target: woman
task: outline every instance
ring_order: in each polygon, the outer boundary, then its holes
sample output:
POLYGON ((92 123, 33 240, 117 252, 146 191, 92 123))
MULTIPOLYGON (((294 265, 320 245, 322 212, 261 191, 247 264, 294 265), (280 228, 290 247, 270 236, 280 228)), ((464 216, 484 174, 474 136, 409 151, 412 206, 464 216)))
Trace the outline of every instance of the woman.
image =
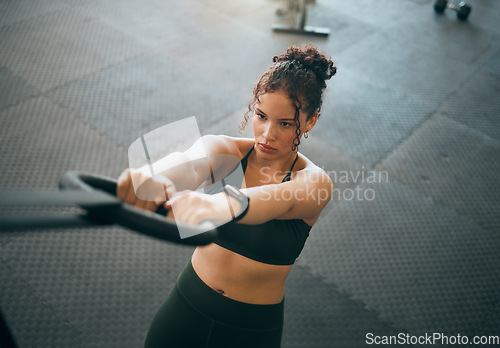
MULTIPOLYGON (((243 126, 251 119, 255 139, 234 138, 223 136, 205 136, 182 155, 189 160, 201 145, 210 158, 218 153, 240 157, 244 175, 244 185, 240 192, 248 198, 248 208, 241 220, 219 228, 219 237, 214 243, 196 248, 190 261, 179 277, 176 285, 156 315, 150 327, 145 347, 279 347, 282 335, 285 281, 308 236, 310 230, 331 198, 333 185, 327 174, 297 151, 302 137, 306 138, 317 122, 326 82, 337 72, 333 62, 310 45, 302 48, 292 47, 285 53, 273 58, 274 65, 261 77, 254 90, 254 98, 244 119, 243 126)), ((228 199, 234 211, 242 206, 241 197, 224 191, 210 195, 194 191, 174 196, 172 184, 162 186, 169 199, 165 207, 176 212, 174 219, 189 223, 199 223, 205 220, 227 221, 228 199)), ((139 174, 126 170, 118 180, 118 196, 132 204, 152 211, 161 203, 161 198, 147 202, 137 198, 131 184, 134 175, 139 174)), ((191 184, 183 187, 196 187, 211 174, 196 166, 195 161, 185 161, 184 173, 192 173, 191 184)))

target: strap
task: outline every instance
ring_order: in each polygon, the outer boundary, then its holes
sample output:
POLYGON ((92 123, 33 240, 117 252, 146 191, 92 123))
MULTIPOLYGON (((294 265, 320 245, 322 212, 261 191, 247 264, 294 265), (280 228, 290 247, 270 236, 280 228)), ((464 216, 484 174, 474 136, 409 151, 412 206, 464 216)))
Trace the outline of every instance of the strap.
POLYGON ((241 161, 243 172, 244 174, 245 172, 247 167, 247 163, 248 159, 254 148, 254 146, 251 147, 251 148, 245 156, 241 161))
POLYGON ((298 158, 298 154, 297 154, 292 165, 290 169, 287 173, 285 177, 282 181, 282 182, 286 182, 290 180, 292 171, 296 162, 298 158))
MULTIPOLYGON (((251 147, 251 148, 245 156, 241 161, 242 168, 244 173, 246 172, 247 164, 248 159, 250 155, 254 149, 254 146, 251 147)), ((285 177, 282 181, 283 182, 289 181, 290 180, 292 171, 298 159, 298 154, 297 154, 292 165, 290 169, 287 173, 285 177)))

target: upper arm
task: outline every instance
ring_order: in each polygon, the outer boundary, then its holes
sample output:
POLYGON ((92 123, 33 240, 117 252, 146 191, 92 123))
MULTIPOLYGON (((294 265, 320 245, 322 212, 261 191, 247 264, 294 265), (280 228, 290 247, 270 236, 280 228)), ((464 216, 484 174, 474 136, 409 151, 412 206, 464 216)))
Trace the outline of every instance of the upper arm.
POLYGON ((220 171, 224 172, 225 167, 233 169, 240 160, 241 157, 239 143, 240 139, 230 137, 223 135, 205 135, 199 139, 187 150, 183 154, 185 160, 188 165, 184 170, 184 176, 187 173, 193 177, 197 184, 195 188, 197 187, 207 179, 217 177, 216 173, 220 171))
POLYGON ((299 172, 293 180, 287 183, 289 185, 283 188, 280 193, 280 200, 290 200, 290 206, 286 212, 276 217, 276 219, 304 219, 318 216, 331 199, 333 191, 333 183, 327 174, 322 169, 318 169, 299 172))

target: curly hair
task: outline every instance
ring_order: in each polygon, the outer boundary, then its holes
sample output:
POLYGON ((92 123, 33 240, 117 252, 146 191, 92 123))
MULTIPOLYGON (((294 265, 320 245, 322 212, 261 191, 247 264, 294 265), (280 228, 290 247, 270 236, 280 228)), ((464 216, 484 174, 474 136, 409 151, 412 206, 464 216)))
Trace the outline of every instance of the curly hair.
POLYGON ((244 129, 254 112, 260 96, 269 93, 280 91, 288 94, 295 107, 296 138, 294 140, 292 147, 293 152, 300 144, 300 122, 299 117, 301 108, 306 113, 308 121, 316 112, 320 113, 321 109, 323 92, 326 87, 326 81, 335 75, 337 69, 332 60, 321 53, 312 45, 307 45, 301 48, 294 46, 289 47, 286 52, 278 56, 273 57, 274 64, 263 74, 255 86, 253 92, 254 98, 249 104, 243 120, 240 125, 240 132, 244 129))

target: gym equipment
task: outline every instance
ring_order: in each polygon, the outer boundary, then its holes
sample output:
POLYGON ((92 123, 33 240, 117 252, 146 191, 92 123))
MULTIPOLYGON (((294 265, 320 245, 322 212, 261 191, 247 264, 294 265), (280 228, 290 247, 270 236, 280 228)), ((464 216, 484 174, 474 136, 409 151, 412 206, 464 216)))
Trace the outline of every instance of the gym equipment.
POLYGON ((290 25, 274 24, 273 27, 273 31, 278 32, 298 34, 302 34, 324 36, 328 36, 331 32, 329 28, 319 27, 315 27, 306 25, 307 13, 307 5, 316 1, 314 0, 288 0, 288 6, 287 10, 279 9, 277 12, 278 15, 282 16, 286 14, 290 14, 291 20, 294 24, 290 25))
MULTIPOLYGON (((83 227, 95 227, 106 225, 117 224, 140 233, 165 241, 188 245, 203 245, 212 242, 217 236, 216 226, 209 222, 205 222, 199 225, 190 225, 177 222, 165 217, 167 212, 161 205, 155 213, 134 207, 118 199, 115 194, 117 182, 112 178, 74 171, 70 171, 63 176, 59 183, 60 191, 42 191, 38 192, 24 191, 0 191, 0 206, 58 206, 77 205, 86 211, 86 214, 68 214, 64 216, 0 216, 0 231, 24 230, 46 228, 83 227), (190 237, 181 239, 179 235, 181 224, 184 231, 191 231, 190 237)), ((17 344, 0 309, 0 347, 15 348, 17 344)))
POLYGON ((116 224, 143 234, 165 241, 188 245, 203 245, 208 244, 216 238, 216 226, 209 222, 205 222, 199 225, 192 225, 176 222, 166 217, 167 211, 161 206, 155 213, 134 207, 120 200, 115 196, 116 190, 116 180, 103 176, 80 172, 70 171, 64 175, 59 184, 60 192, 3 191, 0 195, 0 206, 52 206, 77 205, 86 211, 86 214, 69 214, 62 216, 0 216, 0 230, 25 230, 37 228, 92 227, 116 224), (179 233, 180 228, 191 232, 189 238, 180 238, 179 233))
MULTIPOLYGON (((117 181, 107 177, 75 171, 68 171, 59 182, 60 192, 0 191, 0 206, 46 206, 79 205, 87 214, 68 214, 64 216, 0 216, 0 230, 23 230, 37 228, 70 227, 83 227, 99 225, 117 224, 138 232, 161 240, 188 245, 207 245, 216 238, 216 226, 208 220, 196 225, 188 224, 167 218, 167 212, 161 204, 155 213, 137 208, 116 198, 117 181)), ((243 172, 239 157, 221 154, 210 156, 217 172, 212 172, 204 149, 199 147, 194 160, 185 162, 175 159, 175 155, 194 145, 201 137, 195 117, 193 116, 163 126, 144 134, 130 145, 128 152, 130 168, 135 169, 143 167, 146 180, 142 182, 132 182, 137 197, 149 202, 159 188, 146 178, 158 178, 163 171, 172 170, 185 170, 182 165, 203 167, 210 175, 196 191, 207 193, 226 192, 231 184, 240 188, 243 181, 243 172), (161 160, 169 156, 174 156, 171 162, 161 160)), ((242 217, 248 205, 241 204, 242 211, 234 213, 230 207, 231 216, 228 220, 218 222, 221 226, 242 217)), ((187 177, 184 172, 180 180, 171 182, 182 191, 187 188, 183 181, 187 177)), ((172 207, 174 215, 176 207, 172 207)))
POLYGON ((436 0, 434 4, 434 9, 436 13, 443 14, 446 8, 448 8, 456 11, 458 19, 463 21, 467 20, 468 16, 470 15, 471 9, 470 5, 463 1, 459 2, 455 0, 452 3, 447 0, 436 0))

